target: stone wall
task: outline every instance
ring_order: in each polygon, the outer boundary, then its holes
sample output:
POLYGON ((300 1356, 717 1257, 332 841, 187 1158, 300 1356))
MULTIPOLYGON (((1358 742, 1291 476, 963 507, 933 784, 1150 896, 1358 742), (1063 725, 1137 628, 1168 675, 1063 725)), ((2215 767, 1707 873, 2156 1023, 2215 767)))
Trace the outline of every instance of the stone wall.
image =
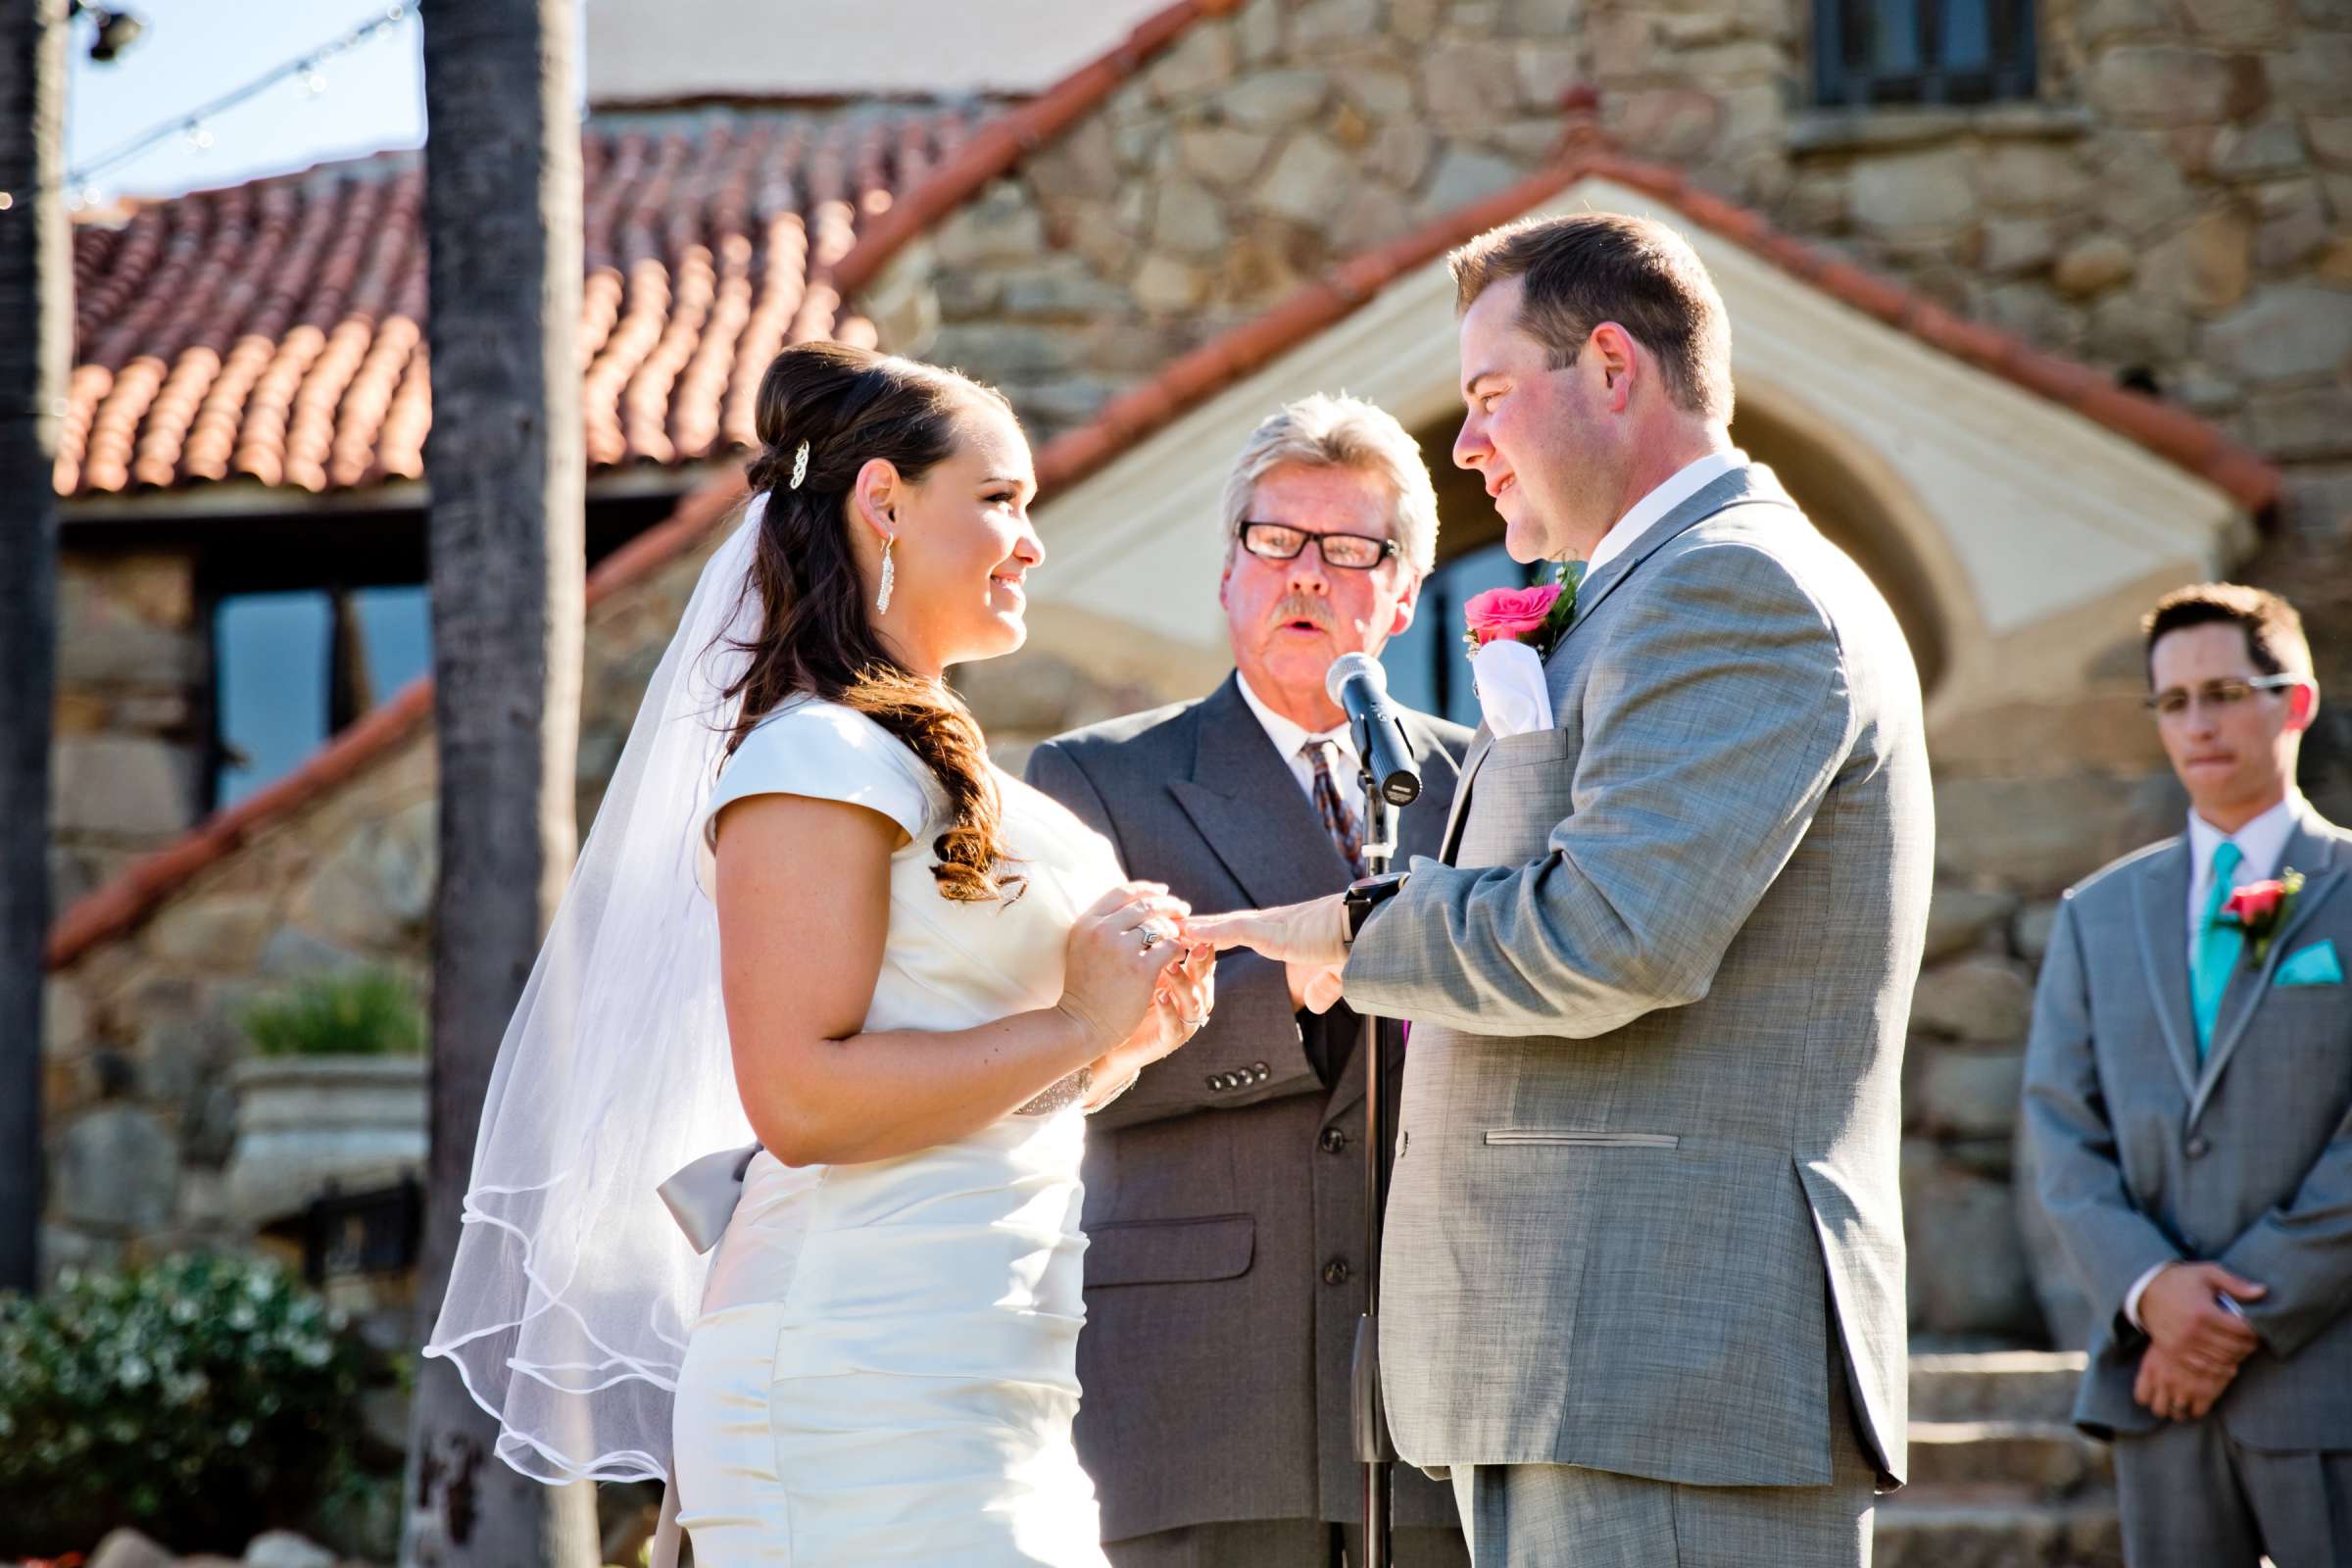
POLYGON ((50 834, 51 906, 60 909, 147 851, 171 840, 195 820, 201 794, 205 735, 206 638, 199 622, 191 561, 183 555, 152 551, 122 554, 72 553, 62 563, 58 600, 60 626, 50 834))
POLYGON ((1200 22, 1100 107, 902 257, 876 295, 928 290, 938 326, 918 348, 1004 384, 1036 432, 1047 437, 1090 417, 1111 396, 1151 377, 1176 354, 1255 316, 1330 264, 1508 184, 1546 160, 1562 136, 1561 98, 1582 73, 1578 0, 1448 5, 1398 0, 1251 0, 1231 17, 1200 22))

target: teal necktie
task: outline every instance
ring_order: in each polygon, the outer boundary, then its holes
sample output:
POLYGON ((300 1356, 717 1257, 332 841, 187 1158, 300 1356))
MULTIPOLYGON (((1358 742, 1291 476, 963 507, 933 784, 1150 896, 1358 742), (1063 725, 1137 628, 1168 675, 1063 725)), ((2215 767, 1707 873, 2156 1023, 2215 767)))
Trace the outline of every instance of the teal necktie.
POLYGON ((2213 858, 2210 890, 2198 935, 2192 977, 2192 1003, 2200 1063, 2209 1048, 2222 1001, 2232 969, 2242 956, 2243 930, 2234 920, 2220 919, 2222 907, 2233 890, 2232 875, 2243 856, 2236 844, 2225 841, 2218 847, 2213 858))

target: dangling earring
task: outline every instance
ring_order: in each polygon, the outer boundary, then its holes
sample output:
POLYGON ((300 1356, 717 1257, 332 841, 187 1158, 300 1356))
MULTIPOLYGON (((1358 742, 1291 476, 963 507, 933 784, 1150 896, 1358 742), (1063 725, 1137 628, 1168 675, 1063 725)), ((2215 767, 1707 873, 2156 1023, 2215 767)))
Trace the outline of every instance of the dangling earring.
POLYGON ((876 604, 877 613, 886 613, 889 608, 895 582, 895 566, 892 555, 895 539, 894 535, 886 537, 881 572, 879 593, 876 604))

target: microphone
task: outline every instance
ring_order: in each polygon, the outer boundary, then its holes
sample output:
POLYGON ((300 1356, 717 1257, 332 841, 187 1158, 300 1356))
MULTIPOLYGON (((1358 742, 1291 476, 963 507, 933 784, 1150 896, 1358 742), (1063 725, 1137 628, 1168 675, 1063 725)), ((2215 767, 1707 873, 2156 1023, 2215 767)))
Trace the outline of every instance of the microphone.
POLYGON ((1354 729, 1360 755, 1377 794, 1394 806, 1411 805, 1421 791, 1421 777, 1395 709, 1388 699, 1385 669, 1376 660, 1361 652, 1349 652, 1335 660, 1326 676, 1327 695, 1345 711, 1354 729))

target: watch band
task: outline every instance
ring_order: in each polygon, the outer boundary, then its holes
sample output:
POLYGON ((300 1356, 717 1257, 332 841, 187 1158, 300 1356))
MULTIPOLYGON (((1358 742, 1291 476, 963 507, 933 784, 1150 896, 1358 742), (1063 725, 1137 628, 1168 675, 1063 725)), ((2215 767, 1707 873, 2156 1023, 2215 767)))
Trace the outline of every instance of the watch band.
POLYGON ((1401 890, 1410 874, 1408 870, 1358 879, 1349 885, 1344 896, 1345 921, 1344 944, 1350 947, 1372 910, 1401 890))

